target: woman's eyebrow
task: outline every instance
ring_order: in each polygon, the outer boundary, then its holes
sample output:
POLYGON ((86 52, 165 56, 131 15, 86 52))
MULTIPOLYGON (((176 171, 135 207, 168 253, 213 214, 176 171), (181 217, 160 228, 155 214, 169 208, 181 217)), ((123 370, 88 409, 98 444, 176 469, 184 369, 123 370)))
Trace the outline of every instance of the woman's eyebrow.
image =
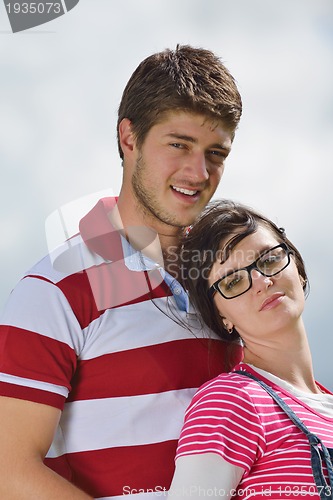
MULTIPOLYGON (((278 242, 276 245, 268 244, 267 244, 259 250, 253 251, 252 250, 251 262, 248 263, 238 267, 229 267, 229 271, 227 271, 223 275, 228 274, 231 272, 246 268, 247 267, 257 260, 273 247, 278 245, 278 242)), ((227 260, 222 260, 219 262, 221 266, 222 265, 226 263, 229 258, 232 254, 233 253, 238 253, 236 252, 238 251, 233 249, 227 259, 227 260)))

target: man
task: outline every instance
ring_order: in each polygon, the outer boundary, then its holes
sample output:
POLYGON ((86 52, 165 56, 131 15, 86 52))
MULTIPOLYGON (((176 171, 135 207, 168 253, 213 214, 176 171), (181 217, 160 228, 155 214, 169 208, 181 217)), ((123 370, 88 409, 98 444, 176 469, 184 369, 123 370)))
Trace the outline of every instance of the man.
POLYGON ((187 297, 177 278, 177 248, 183 228, 191 224, 213 195, 219 183, 241 113, 241 99, 232 76, 211 51, 178 45, 175 51, 167 50, 149 57, 138 66, 126 86, 119 109, 118 140, 120 155, 123 161, 123 183, 118 199, 104 199, 80 221, 80 231, 54 255, 50 255, 35 266, 14 289, 5 310, 0 331, 0 448, 0 497, 9 500, 82 500, 92 498, 107 499, 122 495, 139 494, 146 496, 158 495, 169 488, 174 468, 173 460, 185 409, 197 387, 223 369, 224 344, 204 331, 188 303, 187 297))

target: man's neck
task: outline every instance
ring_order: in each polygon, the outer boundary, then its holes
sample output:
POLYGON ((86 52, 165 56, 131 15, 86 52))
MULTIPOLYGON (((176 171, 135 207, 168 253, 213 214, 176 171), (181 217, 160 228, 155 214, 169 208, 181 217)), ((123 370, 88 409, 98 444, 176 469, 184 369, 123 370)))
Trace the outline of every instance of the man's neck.
MULTIPOLYGON (((147 214, 140 210, 136 209, 133 203, 126 203, 124 192, 121 192, 116 206, 109 215, 112 225, 122 233, 133 247, 141 251, 145 255, 165 268, 170 274, 174 275, 178 264, 178 253, 179 243, 183 228, 173 227, 160 221, 151 219, 147 214)), ((131 202, 131 195, 129 199, 131 202)))
POLYGON ((132 247, 138 250, 169 272, 172 276, 177 277, 178 273, 178 255, 179 243, 182 231, 182 228, 173 228, 168 226, 154 229, 139 213, 132 214, 130 210, 122 210, 123 204, 118 202, 114 209, 108 215, 112 226, 120 232, 125 237, 132 247))
POLYGON ((179 260, 180 262, 179 249, 179 241, 174 245, 170 245, 169 247, 162 249, 163 255, 164 264, 164 268, 168 273, 179 281, 180 279, 179 275, 180 267, 179 260))

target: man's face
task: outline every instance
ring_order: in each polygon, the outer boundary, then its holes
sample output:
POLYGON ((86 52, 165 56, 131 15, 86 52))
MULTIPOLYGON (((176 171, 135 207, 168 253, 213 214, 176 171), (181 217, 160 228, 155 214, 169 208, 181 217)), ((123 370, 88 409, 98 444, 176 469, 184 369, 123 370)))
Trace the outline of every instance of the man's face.
POLYGON ((232 142, 232 131, 224 127, 221 123, 201 115, 178 111, 168 113, 163 121, 153 126, 148 133, 141 148, 136 150, 136 158, 131 180, 133 193, 138 203, 138 208, 142 210, 149 221, 157 230, 163 230, 163 226, 178 228, 190 225, 212 197, 219 183, 223 173, 225 160, 230 151, 232 142))

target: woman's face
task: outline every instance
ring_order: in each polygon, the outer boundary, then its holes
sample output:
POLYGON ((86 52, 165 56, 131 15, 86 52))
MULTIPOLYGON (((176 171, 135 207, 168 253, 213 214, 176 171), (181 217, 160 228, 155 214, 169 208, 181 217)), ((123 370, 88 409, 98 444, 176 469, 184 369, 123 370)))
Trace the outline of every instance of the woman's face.
MULTIPOLYGON (((300 277, 293 257, 291 256, 289 265, 278 274, 271 277, 264 276, 255 269, 251 269, 252 284, 251 288, 240 296, 230 299, 226 299, 218 292, 214 294, 214 300, 224 324, 228 328, 235 327, 245 342, 253 340, 268 338, 282 332, 286 332, 299 321, 304 307, 304 294, 300 277)), ((230 272, 252 264, 263 252, 280 244, 281 243, 270 229, 264 226, 259 226, 256 232, 246 237, 235 246, 227 260, 221 264, 217 260, 213 266, 209 278, 209 286, 230 272)))

